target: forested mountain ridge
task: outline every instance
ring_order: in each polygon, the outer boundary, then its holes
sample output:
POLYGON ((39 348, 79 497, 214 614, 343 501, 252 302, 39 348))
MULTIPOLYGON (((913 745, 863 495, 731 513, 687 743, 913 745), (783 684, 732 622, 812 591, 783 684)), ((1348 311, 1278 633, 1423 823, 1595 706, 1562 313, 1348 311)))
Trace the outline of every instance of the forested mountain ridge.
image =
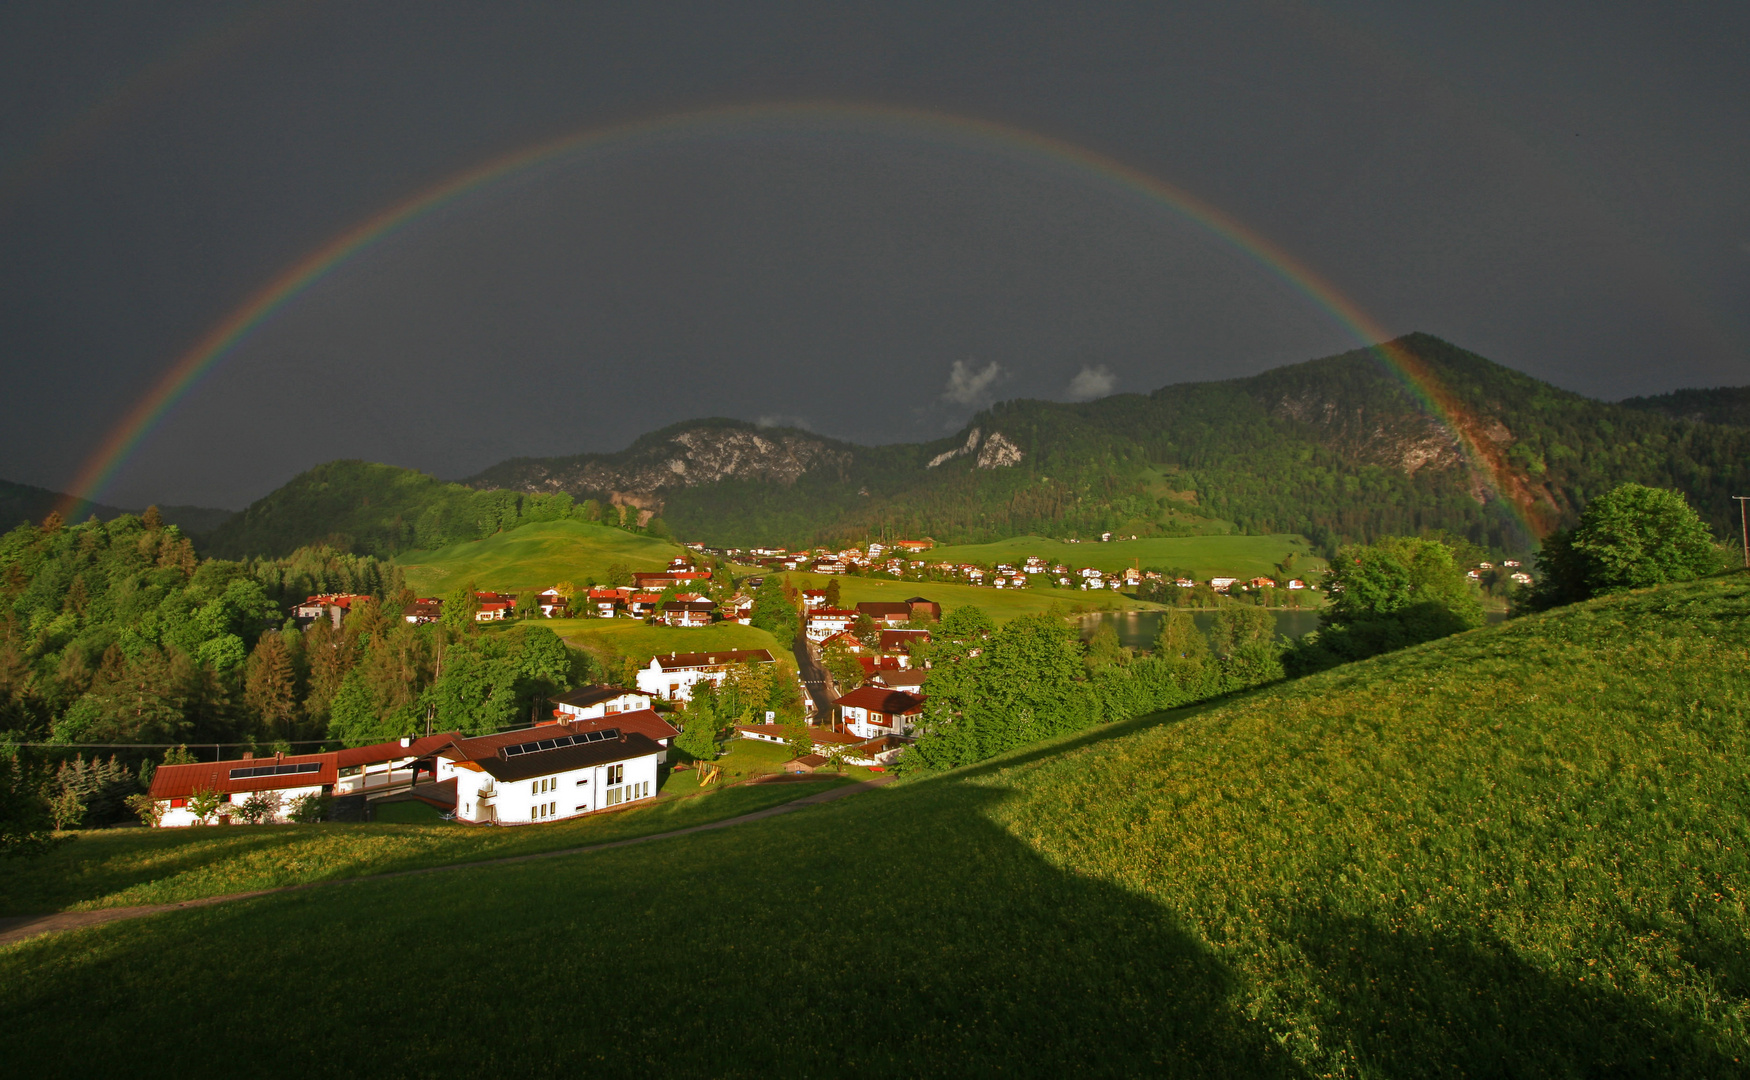
POLYGON ((1660 395, 1628 398, 1619 403, 1623 406, 1637 410, 1655 412, 1677 419, 1750 428, 1750 387, 1718 387, 1705 389, 1683 389, 1660 395))
MULTIPOLYGON (((1206 531, 1226 520, 1253 532, 1303 532, 1325 546, 1392 533, 1445 528, 1499 549, 1523 548, 1526 540, 1488 497, 1487 472, 1449 427, 1371 350, 1359 350, 1232 380, 1181 384, 1074 405, 1023 399, 992 406, 951 439, 862 448, 791 430, 764 432, 747 423, 720 420, 676 425, 642 439, 622 455, 586 455, 589 468, 626 486, 613 491, 659 510, 678 535, 722 543, 805 542, 897 533, 968 542, 1031 532, 1084 535, 1109 529, 1155 534, 1206 531), (683 461, 714 438, 744 442, 762 438, 791 447, 812 443, 815 464, 781 477, 728 469, 703 482, 693 468, 649 469, 668 452, 683 461)), ((1503 469, 1501 479, 1526 495, 1546 523, 1571 523, 1590 495, 1630 480, 1684 490, 1719 530, 1727 527, 1729 487, 1746 485, 1750 433, 1588 399, 1487 360, 1429 335, 1414 334, 1393 343, 1431 372, 1503 469)), ((615 492, 565 484, 566 468, 582 458, 508 461, 464 483, 608 498, 615 492)))
MULTIPOLYGON (((57 507, 72 501, 67 495, 48 489, 0 480, 0 529, 8 529, 22 522, 39 522, 57 507)), ((232 516, 232 511, 184 505, 161 505, 159 509, 160 518, 166 523, 177 525, 185 532, 198 535, 208 532, 232 516)), ((140 513, 98 503, 86 504, 85 511, 106 522, 127 513, 140 513)))
POLYGON ((342 461, 319 466, 253 505, 207 539, 213 553, 230 557, 280 554, 317 541, 378 556, 479 538, 528 521, 575 516, 637 527, 655 524, 689 540, 740 546, 848 541, 883 535, 930 535, 943 542, 977 542, 1025 534, 1087 537, 1103 531, 1173 536, 1230 530, 1302 533, 1323 548, 1393 534, 1448 530, 1501 552, 1526 552, 1533 542, 1489 491, 1504 486, 1544 525, 1571 524, 1590 497, 1628 481, 1683 490, 1721 536, 1736 526, 1729 496, 1750 489, 1750 430, 1592 400, 1502 366, 1429 335, 1413 334, 1392 343, 1440 385, 1441 400, 1458 418, 1465 440, 1374 350, 1359 350, 1231 380, 1179 384, 1077 404, 1017 399, 983 410, 952 438, 867 448, 794 429, 717 418, 677 424, 642 437, 621 453, 506 461, 456 485, 388 466, 342 461))

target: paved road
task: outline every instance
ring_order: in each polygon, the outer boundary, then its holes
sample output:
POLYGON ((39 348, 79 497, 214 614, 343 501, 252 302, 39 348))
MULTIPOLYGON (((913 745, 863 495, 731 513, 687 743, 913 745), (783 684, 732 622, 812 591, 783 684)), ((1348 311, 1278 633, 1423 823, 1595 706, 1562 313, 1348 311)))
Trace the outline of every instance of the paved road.
POLYGON ((818 663, 806 638, 800 636, 793 642, 793 652, 797 660, 799 673, 805 689, 816 706, 815 723, 831 723, 834 689, 823 667, 818 663))
POLYGON ((197 899, 170 904, 123 907, 42 915, 0 918, 0 947, 49 933, 181 910, 288 892, 467 869, 473 869, 590 853, 722 828, 773 817, 878 787, 893 779, 889 775, 858 783, 837 787, 775 806, 730 818, 676 830, 591 845, 530 854, 273 888, 197 899))

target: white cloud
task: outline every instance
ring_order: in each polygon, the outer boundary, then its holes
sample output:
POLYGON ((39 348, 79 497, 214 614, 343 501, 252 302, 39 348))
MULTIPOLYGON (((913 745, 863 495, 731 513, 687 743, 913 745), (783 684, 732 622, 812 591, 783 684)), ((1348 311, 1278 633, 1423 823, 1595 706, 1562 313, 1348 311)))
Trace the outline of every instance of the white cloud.
POLYGON ((1117 382, 1116 376, 1104 364, 1092 367, 1084 366, 1077 375, 1072 378, 1066 389, 1067 396, 1073 400, 1088 400, 1105 396, 1111 394, 1117 382))
POLYGON ((966 361, 956 359, 951 368, 948 381, 942 397, 944 401, 964 406, 977 404, 986 397, 990 388, 1006 374, 998 362, 992 361, 983 368, 976 370, 966 361))

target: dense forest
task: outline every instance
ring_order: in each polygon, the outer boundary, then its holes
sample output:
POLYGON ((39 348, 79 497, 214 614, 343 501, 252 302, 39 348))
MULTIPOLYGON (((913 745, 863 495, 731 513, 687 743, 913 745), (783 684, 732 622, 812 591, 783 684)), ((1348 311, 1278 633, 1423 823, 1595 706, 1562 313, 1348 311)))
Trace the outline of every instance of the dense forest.
POLYGON ((481 626, 473 620, 472 592, 447 597, 444 622, 413 626, 399 616, 411 596, 392 564, 322 546, 301 548, 281 558, 201 559, 186 536, 150 512, 68 527, 52 517, 40 526, 23 525, 0 537, 0 740, 16 742, 194 744, 270 747, 324 741, 355 745, 433 730, 492 731, 530 720, 547 696, 600 674, 593 661, 538 625, 481 626), (301 628, 285 616, 290 605, 314 593, 364 594, 338 624, 325 616, 301 628))
MULTIPOLYGON (((279 556, 313 544, 384 558, 410 549, 429 550, 482 538, 529 523, 571 518, 638 529, 638 511, 589 500, 575 500, 568 493, 532 494, 509 490, 481 490, 443 481, 414 470, 344 459, 313 468, 264 497, 203 538, 203 551, 222 557, 279 556)), ((663 524, 648 520, 642 530, 663 534, 663 524)))

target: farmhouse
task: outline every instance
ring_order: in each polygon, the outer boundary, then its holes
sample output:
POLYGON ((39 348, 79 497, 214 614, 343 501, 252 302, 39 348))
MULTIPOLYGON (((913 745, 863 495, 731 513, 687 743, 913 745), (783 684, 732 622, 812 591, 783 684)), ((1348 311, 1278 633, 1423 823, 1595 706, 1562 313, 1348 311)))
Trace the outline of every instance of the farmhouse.
POLYGON ((611 588, 603 589, 593 588, 589 591, 588 600, 589 605, 599 617, 612 618, 630 604, 631 590, 627 588, 611 588))
POLYGON ((414 624, 426 624, 435 622, 441 617, 442 600, 435 598, 418 598, 404 608, 403 615, 406 622, 414 624))
POLYGON ((565 618, 568 613, 569 597, 562 594, 555 588, 549 588, 538 594, 538 602, 542 615, 549 618, 565 618))
POLYGON ((355 604, 374 603, 374 597, 358 594, 319 594, 308 597, 304 602, 293 606, 293 617, 303 625, 325 616, 330 618, 334 626, 339 627, 344 615, 350 612, 355 604))
POLYGON ((438 782, 456 781, 456 820, 473 823, 527 824, 575 817, 654 797, 657 784, 657 765, 663 749, 647 736, 617 728, 587 728, 561 723, 473 738, 450 738, 450 744, 436 753, 438 782))
POLYGON ((941 617, 941 608, 939 603, 920 596, 897 602, 862 602, 857 605, 857 613, 866 615, 879 624, 884 623, 890 626, 898 626, 910 621, 939 621, 941 617))
POLYGON ((748 650, 725 650, 709 653, 672 653, 653 657, 649 665, 640 671, 637 678, 639 688, 660 699, 672 701, 690 701, 692 686, 702 680, 708 680, 720 687, 732 666, 744 663, 771 664, 776 662, 769 651, 762 649, 748 650))
POLYGON ((836 700, 843 724, 850 733, 865 739, 888 735, 908 735, 921 715, 926 700, 923 696, 876 686, 864 686, 836 700))
POLYGON ((911 652, 914 647, 927 644, 932 640, 929 631, 918 629, 914 630, 900 629, 882 629, 880 632, 879 647, 881 651, 901 654, 903 661, 899 666, 909 666, 911 652))
POLYGON ((708 583, 712 575, 710 571, 699 571, 672 569, 664 572, 633 573, 635 589, 646 592, 659 592, 670 587, 703 586, 708 583))
POLYGON ((709 626, 718 615, 717 605, 708 601, 684 601, 676 600, 663 603, 659 618, 662 623, 674 627, 696 627, 709 626))

